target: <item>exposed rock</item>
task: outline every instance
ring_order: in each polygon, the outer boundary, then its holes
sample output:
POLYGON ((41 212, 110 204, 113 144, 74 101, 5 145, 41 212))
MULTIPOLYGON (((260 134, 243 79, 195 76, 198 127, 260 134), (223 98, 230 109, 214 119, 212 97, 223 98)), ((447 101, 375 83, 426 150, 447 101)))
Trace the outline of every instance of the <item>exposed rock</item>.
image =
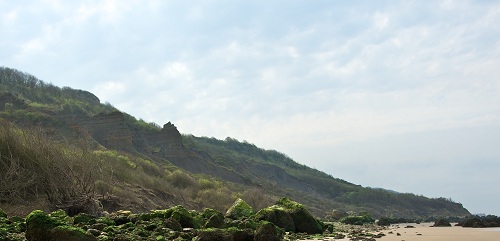
POLYGON ((102 145, 110 149, 116 149, 121 150, 134 151, 133 144, 133 135, 127 126, 125 122, 124 114, 118 111, 116 111, 109 114, 102 113, 90 118, 84 119, 82 122, 83 127, 90 132, 89 134, 98 142, 102 145))
POLYGON ((451 227, 451 225, 448 220, 441 218, 437 220, 436 220, 434 224, 430 227, 451 227))
POLYGON ((239 198, 238 198, 227 211, 225 217, 233 219, 238 219, 249 218, 250 216, 254 214, 253 208, 243 200, 239 198))
POLYGON ((457 224, 458 226, 467 227, 479 228, 492 227, 500 227, 500 217, 498 217, 494 215, 489 215, 485 216, 472 216, 465 219, 457 224))

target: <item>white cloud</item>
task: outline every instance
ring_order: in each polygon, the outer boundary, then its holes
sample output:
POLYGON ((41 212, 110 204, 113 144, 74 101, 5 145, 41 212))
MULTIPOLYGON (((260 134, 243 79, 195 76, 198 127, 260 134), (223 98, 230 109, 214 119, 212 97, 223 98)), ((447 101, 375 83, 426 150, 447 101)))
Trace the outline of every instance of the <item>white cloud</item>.
MULTIPOLYGON (((378 143, 407 151, 405 139, 429 133, 458 132, 468 129, 491 128, 499 122, 500 108, 499 56, 500 52, 500 4, 492 2, 456 2, 452 1, 397 3, 386 1, 361 5, 349 2, 299 3, 273 3, 261 1, 249 3, 210 2, 196 3, 157 1, 103 1, 69 2, 52 0, 25 4, 16 3, 2 4, 1 16, 2 23, 0 46, 2 65, 20 68, 54 84, 91 89, 102 99, 140 118, 161 123, 173 121, 182 132, 221 138, 231 136, 285 152, 303 162, 315 166, 339 168, 330 162, 333 158, 340 163, 356 162, 359 171, 374 171, 360 168, 382 152, 373 149, 372 155, 356 152, 356 148, 370 150, 370 146, 378 143), (401 141, 387 141, 400 136, 401 141)), ((395 152, 387 158, 407 160, 403 152, 395 152)), ((424 143, 427 138, 415 139, 415 143, 424 143)), ((375 159, 382 166, 384 159, 375 159)), ((491 147, 484 144, 484 151, 491 147)), ((390 153, 391 148, 382 149, 390 153)))

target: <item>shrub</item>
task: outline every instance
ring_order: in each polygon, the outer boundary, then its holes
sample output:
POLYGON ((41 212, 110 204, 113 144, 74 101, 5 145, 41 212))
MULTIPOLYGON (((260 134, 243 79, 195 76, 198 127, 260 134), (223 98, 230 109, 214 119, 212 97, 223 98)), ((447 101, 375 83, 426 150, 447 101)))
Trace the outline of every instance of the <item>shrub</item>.
POLYGON ((185 188, 195 186, 197 183, 197 181, 188 174, 179 170, 176 170, 168 176, 168 180, 176 187, 181 188, 185 188))

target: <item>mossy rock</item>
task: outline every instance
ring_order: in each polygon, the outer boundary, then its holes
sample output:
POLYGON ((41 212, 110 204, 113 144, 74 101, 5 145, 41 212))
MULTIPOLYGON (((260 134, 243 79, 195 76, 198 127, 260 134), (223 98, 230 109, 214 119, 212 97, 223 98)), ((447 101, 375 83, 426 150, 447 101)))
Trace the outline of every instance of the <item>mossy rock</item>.
POLYGON ((255 213, 252 207, 243 200, 239 198, 233 203, 233 204, 227 211, 225 217, 233 219, 239 219, 248 218, 254 214, 255 213))
POLYGON ((7 214, 1 209, 0 210, 0 218, 7 218, 7 214))
POLYGON ((301 232, 311 234, 318 234, 323 233, 323 229, 321 224, 311 215, 307 209, 303 208, 304 209, 299 209, 292 212, 290 214, 295 224, 296 232, 301 232))
POLYGON ((277 201, 276 205, 282 207, 290 215, 293 220, 295 227, 296 232, 301 232, 311 234, 319 234, 323 232, 322 226, 303 205, 297 202, 293 201, 288 198, 284 197, 277 201))
POLYGON ((205 229, 200 231, 197 236, 192 240, 197 241, 232 241, 234 240, 232 234, 228 233, 227 230, 219 229, 215 229, 209 228, 211 229, 205 229))
POLYGON ((58 209, 58 210, 51 212, 49 215, 54 218, 59 218, 63 219, 68 216, 67 213, 63 210, 62 209, 58 209))
POLYGON ((303 205, 290 199, 286 197, 282 197, 276 202, 276 206, 277 205, 284 208, 284 209, 288 211, 292 211, 300 209, 303 209, 304 207, 303 205))
POLYGON ((282 240, 275 225, 272 223, 264 221, 259 226, 255 232, 254 236, 254 240, 257 241, 278 241, 282 240))
POLYGON ((254 241, 254 230, 250 229, 230 229, 228 230, 232 235, 234 240, 237 241, 254 241))
POLYGON ((123 215, 112 215, 108 217, 113 220, 117 226, 129 223, 132 221, 127 216, 123 215))
POLYGON ((165 237, 161 235, 158 236, 154 239, 157 241, 167 241, 166 237, 165 237))
POLYGON ((170 208, 169 210, 172 210, 170 217, 176 220, 180 223, 183 228, 194 228, 193 217, 192 215, 187 209, 180 205, 170 208))
POLYGON ((208 219, 212 216, 216 214, 219 215, 219 213, 222 217, 223 215, 222 213, 215 209, 210 208, 206 208, 202 211, 201 215, 204 219, 208 219))
POLYGON ((80 213, 73 217, 73 224, 95 224, 96 222, 96 217, 93 216, 85 213, 80 213))
MULTIPOLYGON (((166 219, 170 217, 173 211, 172 209, 167 209, 163 210, 151 210, 149 214, 144 214, 139 218, 143 219, 156 219, 154 218, 166 219)), ((148 220, 144 220, 146 221, 148 220)))
POLYGON ((49 214, 49 216, 62 223, 69 224, 73 223, 73 218, 68 215, 67 214, 64 210, 60 209, 55 211, 54 211, 49 214))
POLYGON ((46 241, 51 239, 50 231, 54 228, 61 225, 61 224, 42 211, 40 210, 35 210, 30 213, 26 218, 26 222, 27 228, 26 233, 26 237, 28 241, 46 241))
POLYGON ((112 226, 116 225, 116 222, 112 219, 108 217, 100 217, 96 219, 96 223, 99 224, 103 224, 107 226, 112 226))
POLYGON ((215 213, 207 220, 204 226, 206 228, 222 228, 225 226, 224 217, 221 213, 215 213))
POLYGON ((267 208, 265 208, 261 210, 255 214, 254 219, 258 221, 264 220, 272 223, 288 232, 295 232, 296 230, 295 224, 294 221, 288 212, 286 212, 284 208, 280 206, 276 205, 267 208))
POLYGON ((172 218, 167 218, 164 223, 164 227, 168 228, 175 231, 182 231, 182 225, 176 220, 172 218))
POLYGON ((97 241, 97 238, 90 234, 84 231, 83 229, 71 226, 59 226, 50 230, 50 240, 55 241, 63 240, 68 241, 97 241))

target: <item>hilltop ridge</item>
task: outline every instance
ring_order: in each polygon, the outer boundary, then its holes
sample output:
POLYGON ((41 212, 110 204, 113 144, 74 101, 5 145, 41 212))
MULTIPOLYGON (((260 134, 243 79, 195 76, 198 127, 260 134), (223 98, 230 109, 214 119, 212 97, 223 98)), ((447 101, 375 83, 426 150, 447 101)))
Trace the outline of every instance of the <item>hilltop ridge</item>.
POLYGON ((207 206, 224 210, 238 197, 246 197, 248 202, 258 208, 268 205, 281 196, 288 196, 306 205, 315 215, 323 217, 335 210, 360 212, 365 211, 372 213, 375 217, 386 216, 409 217, 450 216, 462 216, 470 214, 462 205, 443 198, 428 198, 421 196, 359 186, 296 162, 284 154, 274 150, 264 150, 250 143, 228 138, 224 140, 183 134, 170 121, 162 126, 143 121, 118 110, 108 103, 102 104, 97 96, 87 91, 56 87, 46 83, 29 74, 14 69, 0 67, 0 121, 4 127, 22 130, 32 133, 34 129, 43 132, 49 143, 55 143, 65 149, 83 149, 87 151, 89 158, 97 163, 103 174, 94 176, 92 180, 94 198, 101 201, 109 209, 126 208, 136 210, 147 210, 174 204, 181 204, 197 209, 207 206))

